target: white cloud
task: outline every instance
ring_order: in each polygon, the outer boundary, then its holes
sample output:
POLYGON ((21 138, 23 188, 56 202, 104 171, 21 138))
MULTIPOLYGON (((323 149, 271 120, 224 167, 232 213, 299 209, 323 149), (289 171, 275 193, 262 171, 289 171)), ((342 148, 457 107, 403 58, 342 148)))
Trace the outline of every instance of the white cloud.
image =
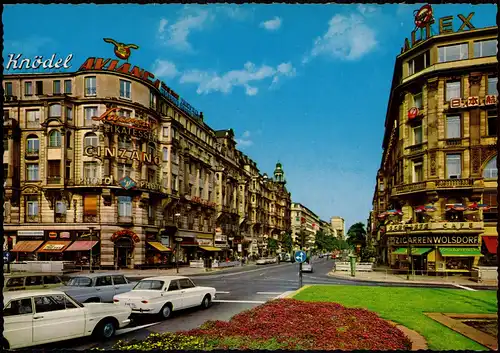
POLYGON ((184 73, 181 77, 180 83, 198 83, 197 94, 207 94, 213 92, 221 92, 226 94, 231 92, 233 88, 239 86, 245 88, 245 93, 250 96, 255 96, 258 92, 258 88, 249 84, 252 82, 257 82, 269 79, 276 82, 281 77, 291 77, 295 75, 296 70, 289 62, 279 64, 276 68, 266 65, 262 65, 258 68, 253 62, 247 62, 241 70, 232 70, 222 74, 213 71, 191 70, 184 73))
POLYGON ((331 18, 327 32, 322 36, 317 38, 310 53, 305 56, 303 63, 306 63, 316 56, 325 55, 345 60, 356 60, 362 57, 374 49, 377 43, 375 36, 375 31, 365 23, 365 18, 357 14, 351 14, 349 17, 337 14, 331 18))
POLYGON ((275 17, 271 20, 265 21, 259 25, 267 30, 272 31, 278 30, 281 27, 282 21, 280 17, 275 17))
POLYGON ((156 77, 171 78, 172 78, 178 75, 179 73, 177 69, 175 64, 171 62, 170 61, 157 59, 153 65, 153 72, 156 77))
POLYGON ((369 5, 362 4, 358 4, 357 9, 362 15, 367 16, 368 16, 378 11, 377 7, 369 5))
POLYGON ((253 141, 250 138, 251 134, 250 131, 245 131, 239 139, 236 139, 236 142, 240 148, 244 148, 253 145, 253 141))
MULTIPOLYGON (((19 40, 5 40, 4 45, 4 54, 23 54, 23 57, 29 57, 39 55, 47 55, 44 52, 47 48, 54 47, 56 43, 52 38, 37 36, 39 35, 35 35, 30 37, 19 40)), ((49 52, 54 52, 54 49, 48 49, 49 52)))
POLYGON ((166 25, 168 24, 168 20, 167 20, 163 18, 161 19, 160 20, 158 32, 161 33, 159 34, 164 33, 166 25))
POLYGON ((231 19, 239 21, 243 21, 247 19, 252 16, 253 12, 251 9, 245 8, 243 6, 239 5, 235 5, 223 4, 225 5, 216 6, 215 9, 216 12, 226 16, 230 18, 231 19))

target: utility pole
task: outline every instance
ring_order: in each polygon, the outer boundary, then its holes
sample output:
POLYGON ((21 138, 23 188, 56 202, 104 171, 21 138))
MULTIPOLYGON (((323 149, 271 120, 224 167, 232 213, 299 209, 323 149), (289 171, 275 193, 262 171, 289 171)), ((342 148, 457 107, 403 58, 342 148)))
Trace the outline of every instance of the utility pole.
POLYGON ((406 230, 407 244, 407 254, 409 258, 409 268, 407 274, 407 280, 411 279, 410 278, 410 271, 414 270, 413 269, 413 259, 411 255, 411 250, 410 235, 409 237, 410 233, 411 226, 407 224, 405 226, 406 230))
POLYGON ((92 244, 94 227, 89 227, 90 233, 89 235, 91 243, 90 250, 89 268, 89 272, 92 273, 93 273, 92 266, 92 262, 93 256, 92 251, 93 247, 92 244))
MULTIPOLYGON (((303 226, 301 224, 300 237, 300 250, 303 250, 304 246, 305 236, 305 234, 303 230, 303 226)), ((303 276, 302 271, 303 263, 302 261, 299 265, 299 289, 302 288, 303 282, 303 276)))

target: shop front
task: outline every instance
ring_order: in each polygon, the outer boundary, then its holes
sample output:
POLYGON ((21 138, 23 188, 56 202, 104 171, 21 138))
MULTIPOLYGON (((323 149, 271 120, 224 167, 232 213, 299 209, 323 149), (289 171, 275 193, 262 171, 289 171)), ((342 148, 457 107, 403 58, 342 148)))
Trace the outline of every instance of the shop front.
POLYGON ((116 232, 112 234, 111 240, 114 244, 114 255, 115 267, 119 269, 122 268, 134 268, 134 251, 140 240, 139 236, 134 232, 128 229, 124 229, 116 232))
POLYGON ((224 235, 221 227, 217 227, 214 239, 214 245, 217 249, 218 248, 222 250, 217 254, 217 260, 220 261, 226 261, 227 258, 228 260, 229 254, 229 250, 230 248, 228 242, 228 237, 225 233, 224 235))
POLYGON ((176 257, 181 265, 189 265, 189 261, 196 260, 196 256, 198 251, 198 244, 195 233, 184 231, 178 231, 175 236, 175 241, 176 247, 174 250, 176 253, 176 257))
POLYGON ((162 238, 158 239, 157 234, 153 233, 146 233, 146 266, 164 267, 168 267, 171 263, 171 259, 172 249, 168 247, 169 243, 165 244, 165 240, 162 238))
POLYGON ((50 240, 46 242, 36 251, 38 255, 39 260, 46 261, 65 261, 64 251, 70 246, 71 242, 70 240, 50 240))
POLYGON ((492 266, 497 267, 498 265, 497 260, 498 236, 496 228, 492 227, 487 227, 484 232, 481 236, 481 252, 483 255, 480 262, 480 266, 492 266))
POLYGON ((17 261, 34 261, 38 260, 36 250, 42 246, 45 240, 45 234, 43 230, 41 231, 29 230, 31 231, 17 231, 16 243, 13 246, 11 252, 13 256, 12 257, 17 261))

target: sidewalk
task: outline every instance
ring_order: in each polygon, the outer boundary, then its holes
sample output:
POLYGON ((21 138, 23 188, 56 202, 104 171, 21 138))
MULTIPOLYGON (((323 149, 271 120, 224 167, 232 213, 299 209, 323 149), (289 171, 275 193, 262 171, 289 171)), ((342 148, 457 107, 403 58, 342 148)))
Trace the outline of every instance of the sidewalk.
POLYGON ((444 276, 410 275, 410 280, 407 280, 407 274, 391 274, 385 271, 378 269, 378 271, 368 272, 356 272, 355 277, 351 277, 350 271, 332 271, 328 273, 328 277, 356 281, 379 282, 397 283, 428 284, 461 285, 466 286, 470 285, 475 286, 497 286, 498 282, 479 283, 471 280, 469 276, 456 275, 454 276, 444 276))

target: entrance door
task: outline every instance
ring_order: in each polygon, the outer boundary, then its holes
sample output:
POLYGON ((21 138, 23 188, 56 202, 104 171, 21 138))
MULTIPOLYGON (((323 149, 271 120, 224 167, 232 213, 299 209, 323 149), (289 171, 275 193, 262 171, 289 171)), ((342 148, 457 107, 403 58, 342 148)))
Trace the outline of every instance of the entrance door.
POLYGON ((118 268, 127 268, 129 264, 129 258, 133 251, 133 244, 132 239, 126 237, 118 239, 115 243, 115 262, 118 268))

